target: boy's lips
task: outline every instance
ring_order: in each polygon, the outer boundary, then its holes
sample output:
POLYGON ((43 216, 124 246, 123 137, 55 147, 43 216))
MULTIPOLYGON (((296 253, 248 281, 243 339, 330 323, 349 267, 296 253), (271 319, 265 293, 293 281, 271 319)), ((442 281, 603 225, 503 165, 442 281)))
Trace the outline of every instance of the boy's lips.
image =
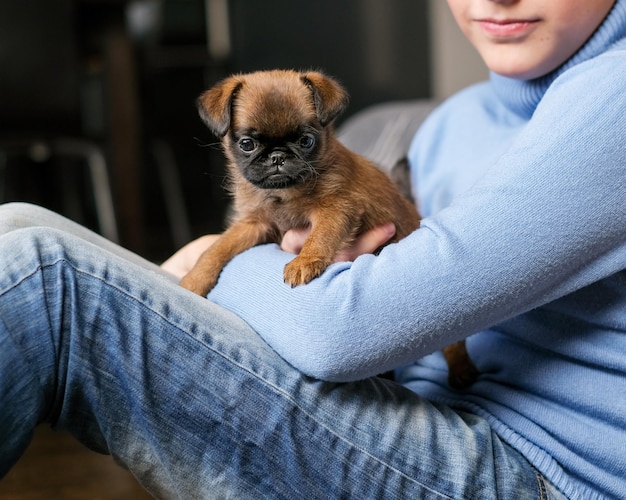
POLYGON ((507 19, 501 20, 497 19, 485 18, 476 20, 483 32, 488 36, 495 39, 506 40, 510 39, 511 40, 524 36, 534 29, 539 21, 538 19, 507 19))

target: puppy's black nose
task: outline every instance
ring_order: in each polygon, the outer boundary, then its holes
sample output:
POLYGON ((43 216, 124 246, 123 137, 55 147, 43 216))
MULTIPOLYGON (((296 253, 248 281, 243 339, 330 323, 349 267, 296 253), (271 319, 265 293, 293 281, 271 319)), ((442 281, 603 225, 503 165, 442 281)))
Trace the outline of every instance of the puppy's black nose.
POLYGON ((279 151, 275 151, 270 154, 270 159, 272 163, 272 165, 277 166, 283 166, 285 162, 286 158, 286 154, 283 152, 279 151))

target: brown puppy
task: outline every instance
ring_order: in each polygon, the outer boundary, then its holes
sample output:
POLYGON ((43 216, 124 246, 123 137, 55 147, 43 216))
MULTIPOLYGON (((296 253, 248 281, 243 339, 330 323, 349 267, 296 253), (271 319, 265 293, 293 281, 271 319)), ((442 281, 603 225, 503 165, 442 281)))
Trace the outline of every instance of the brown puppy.
POLYGON ((286 69, 231 76, 199 97, 200 114, 209 128, 222 139, 222 144, 229 163, 230 186, 234 196, 234 220, 216 243, 201 256, 195 266, 181 281, 182 286, 200 295, 206 295, 215 284, 221 270, 234 256, 251 247, 266 242, 279 243, 287 229, 311 227, 311 232, 299 254, 284 268, 284 281, 292 286, 305 284, 321 274, 331 262, 337 251, 349 244, 363 231, 394 221, 397 230, 394 242, 418 228, 419 217, 414 205, 403 197, 389 178, 370 162, 346 149, 333 135, 332 122, 347 107, 348 95, 336 81, 318 72, 300 73, 286 69))
MULTIPOLYGON (((332 122, 347 107, 348 95, 336 81, 318 72, 298 72, 287 70, 277 70, 238 75, 227 78, 201 95, 198 101, 201 116, 211 131, 220 138, 228 161, 230 187, 234 196, 234 219, 220 239, 201 255, 197 263, 181 281, 182 286, 202 296, 206 295, 216 283, 222 269, 234 256, 255 245, 271 242, 280 243, 287 229, 311 227, 311 231, 301 251, 284 269, 284 281, 292 287, 308 283, 323 272, 340 249, 350 244, 361 233, 389 222, 396 225, 395 242, 406 236, 418 227, 420 218, 414 205, 401 194, 389 177, 366 159, 346 149, 333 135, 332 122)), ((460 342, 443 350, 450 365, 450 382, 460 387, 468 369, 464 342, 460 342)))

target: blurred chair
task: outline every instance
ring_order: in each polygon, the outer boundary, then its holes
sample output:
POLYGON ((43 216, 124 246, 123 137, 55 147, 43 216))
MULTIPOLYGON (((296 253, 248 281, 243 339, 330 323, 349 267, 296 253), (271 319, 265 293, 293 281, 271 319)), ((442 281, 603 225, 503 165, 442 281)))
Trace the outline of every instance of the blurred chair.
MULTIPOLYGON (((66 187, 74 185, 80 189, 67 168, 68 162, 79 164, 85 171, 92 194, 99 230, 107 238, 118 242, 118 233, 105 155, 99 145, 84 134, 80 87, 82 72, 79 63, 74 20, 74 3, 70 0, 1 0, 0 5, 0 67, 2 71, 0 78, 0 189, 0 201, 5 201, 11 189, 9 182, 11 169, 22 168, 25 162, 53 163, 61 184, 66 187)), ((65 195, 78 197, 78 193, 65 188, 65 195)), ((28 182, 35 183, 44 180, 30 178, 28 182)))

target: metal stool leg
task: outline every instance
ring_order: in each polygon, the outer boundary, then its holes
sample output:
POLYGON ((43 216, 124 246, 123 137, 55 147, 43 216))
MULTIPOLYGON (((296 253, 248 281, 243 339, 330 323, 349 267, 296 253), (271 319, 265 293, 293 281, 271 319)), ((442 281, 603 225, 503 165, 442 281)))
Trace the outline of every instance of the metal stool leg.
POLYGON ((190 241, 192 233, 186 208, 175 157, 170 145, 160 139, 153 142, 152 149, 158 170, 165 201, 165 205, 169 220, 171 233, 174 244, 176 248, 180 248, 190 241))
POLYGON ((94 196, 99 226, 101 234, 113 242, 119 242, 119 237, 111 189, 106 161, 104 155, 98 146, 88 141, 69 139, 60 139, 53 142, 53 149, 55 153, 60 155, 77 156, 84 159, 88 165, 94 196))

